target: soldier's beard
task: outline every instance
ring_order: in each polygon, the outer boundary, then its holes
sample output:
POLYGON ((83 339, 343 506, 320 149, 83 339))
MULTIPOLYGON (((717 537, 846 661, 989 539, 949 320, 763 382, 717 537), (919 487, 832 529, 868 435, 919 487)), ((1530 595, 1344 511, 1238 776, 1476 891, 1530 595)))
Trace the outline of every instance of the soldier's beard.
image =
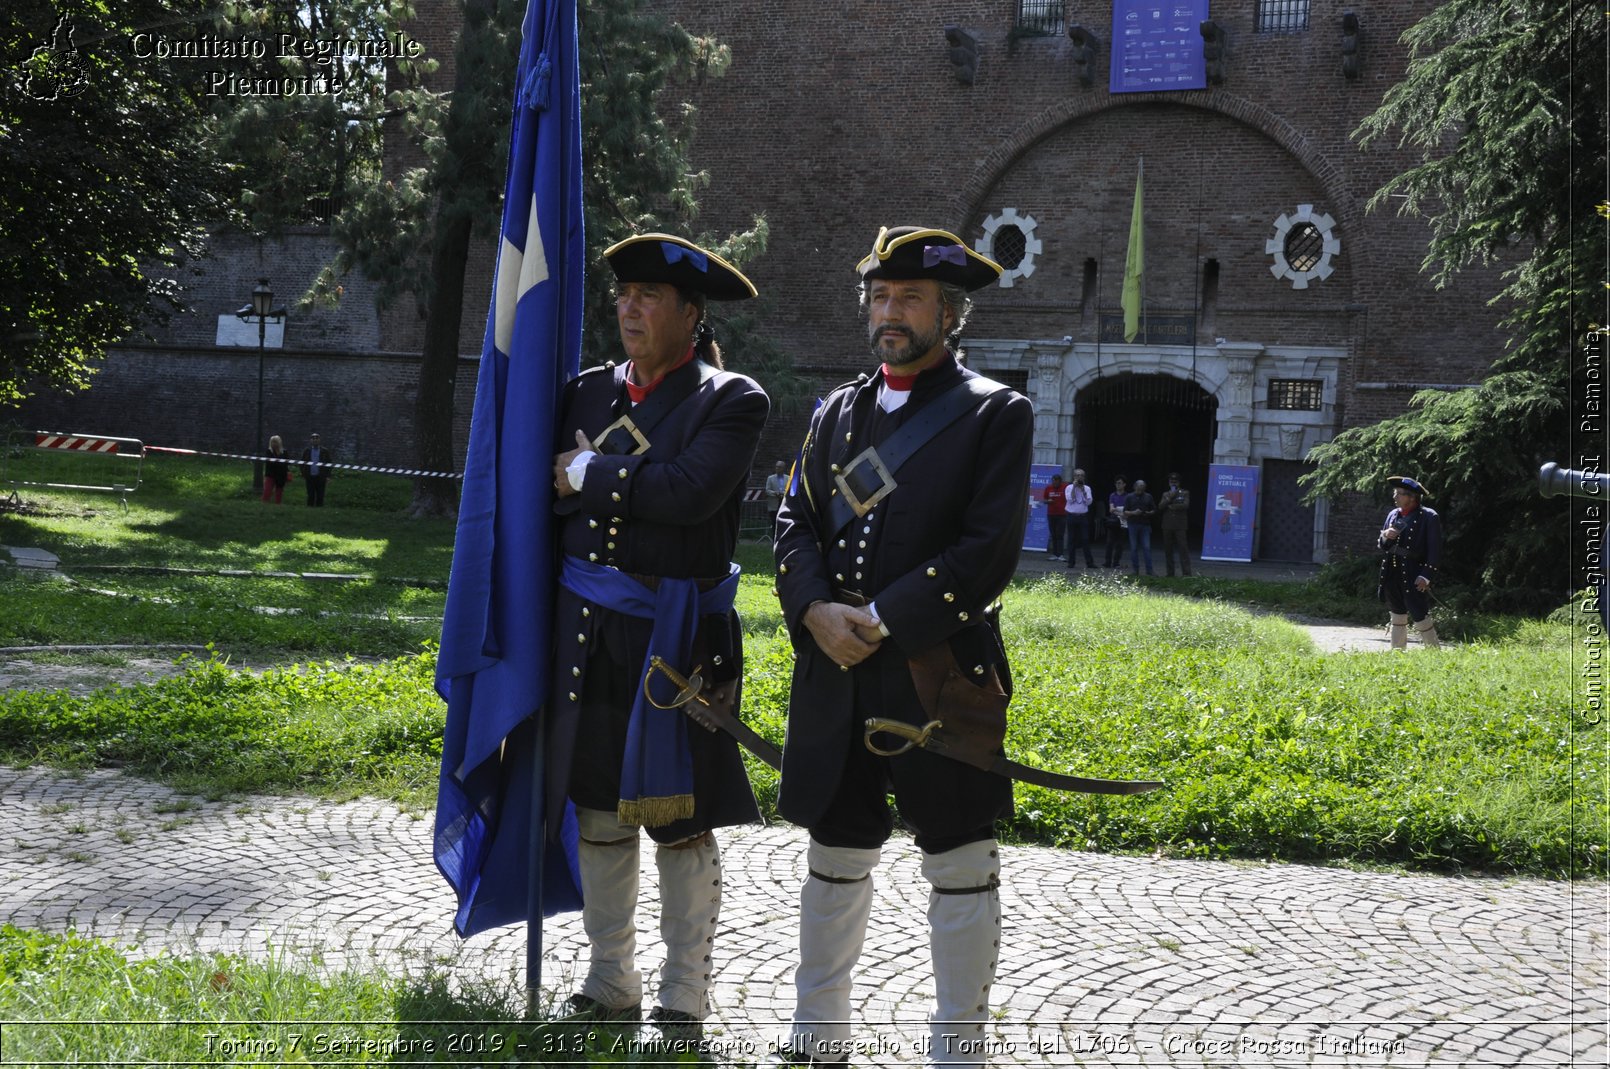
POLYGON ((893 368, 918 361, 943 342, 944 336, 942 312, 936 319, 931 329, 920 333, 906 325, 886 325, 876 328, 868 328, 872 355, 893 368), (891 333, 907 339, 905 345, 892 349, 883 348, 882 338, 891 333))

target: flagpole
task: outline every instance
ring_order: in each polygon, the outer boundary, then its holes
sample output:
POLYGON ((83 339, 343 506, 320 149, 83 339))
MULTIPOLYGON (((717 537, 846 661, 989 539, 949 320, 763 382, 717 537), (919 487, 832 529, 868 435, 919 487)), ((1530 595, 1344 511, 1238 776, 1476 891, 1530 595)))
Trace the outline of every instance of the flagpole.
POLYGON ((1196 241, 1193 264, 1193 317, 1191 338, 1192 350, 1192 383, 1196 384, 1197 360, 1197 337, 1200 327, 1200 317, 1203 279, 1201 256, 1203 177, 1200 157, 1198 154, 1198 191, 1196 241))
POLYGON ((531 838, 528 870, 526 974, 527 1020, 540 1017, 543 943, 543 894, 547 838, 547 824, 545 816, 545 743, 541 711, 533 719, 531 813, 531 838))
POLYGON ((1105 265, 1105 241, 1103 233, 1098 251, 1097 268, 1097 317, 1098 325, 1096 335, 1096 383, 1102 378, 1102 345, 1104 330, 1102 322, 1103 312, 1103 300, 1105 265))

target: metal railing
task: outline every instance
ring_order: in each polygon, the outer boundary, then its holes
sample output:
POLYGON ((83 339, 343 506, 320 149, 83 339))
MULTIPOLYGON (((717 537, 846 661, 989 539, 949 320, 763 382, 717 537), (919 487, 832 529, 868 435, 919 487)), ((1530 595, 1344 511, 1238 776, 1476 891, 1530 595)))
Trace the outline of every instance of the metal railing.
POLYGON ((7 437, 4 453, 0 455, 0 484, 11 487, 9 499, 13 505, 20 503, 19 488, 24 487, 64 490, 117 493, 125 509, 127 495, 136 491, 141 483, 145 447, 141 440, 116 436, 38 431, 13 431, 7 437))

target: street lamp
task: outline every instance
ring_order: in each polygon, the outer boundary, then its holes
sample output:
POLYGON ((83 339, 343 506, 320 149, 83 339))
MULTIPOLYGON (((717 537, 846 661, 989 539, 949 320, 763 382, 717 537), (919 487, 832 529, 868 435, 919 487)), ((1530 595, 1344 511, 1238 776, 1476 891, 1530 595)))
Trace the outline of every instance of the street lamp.
MULTIPOLYGON (((259 353, 257 383, 257 413, 255 454, 260 458, 266 451, 266 444, 263 439, 264 357, 266 338, 266 323, 268 318, 282 319, 287 313, 285 307, 273 307, 274 293, 266 278, 260 278, 251 295, 251 303, 237 310, 237 317, 245 322, 255 315, 258 321, 259 353)), ((261 491, 263 483, 263 463, 261 459, 254 461, 253 486, 255 491, 261 491)))

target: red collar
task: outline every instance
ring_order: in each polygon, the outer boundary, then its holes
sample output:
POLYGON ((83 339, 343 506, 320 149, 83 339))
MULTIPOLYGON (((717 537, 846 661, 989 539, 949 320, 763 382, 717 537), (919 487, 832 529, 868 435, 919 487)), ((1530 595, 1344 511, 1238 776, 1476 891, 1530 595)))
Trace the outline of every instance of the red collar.
POLYGON ((686 355, 676 364, 650 383, 640 386, 634 383, 631 378, 633 366, 630 362, 627 366, 625 382, 631 402, 635 404, 642 403, 653 391, 659 387, 670 374, 690 362, 694 356, 694 348, 690 345, 686 355))
POLYGON ((889 389, 904 392, 910 391, 922 372, 911 375, 896 375, 891 373, 886 363, 881 366, 881 373, 883 377, 885 386, 889 389))

